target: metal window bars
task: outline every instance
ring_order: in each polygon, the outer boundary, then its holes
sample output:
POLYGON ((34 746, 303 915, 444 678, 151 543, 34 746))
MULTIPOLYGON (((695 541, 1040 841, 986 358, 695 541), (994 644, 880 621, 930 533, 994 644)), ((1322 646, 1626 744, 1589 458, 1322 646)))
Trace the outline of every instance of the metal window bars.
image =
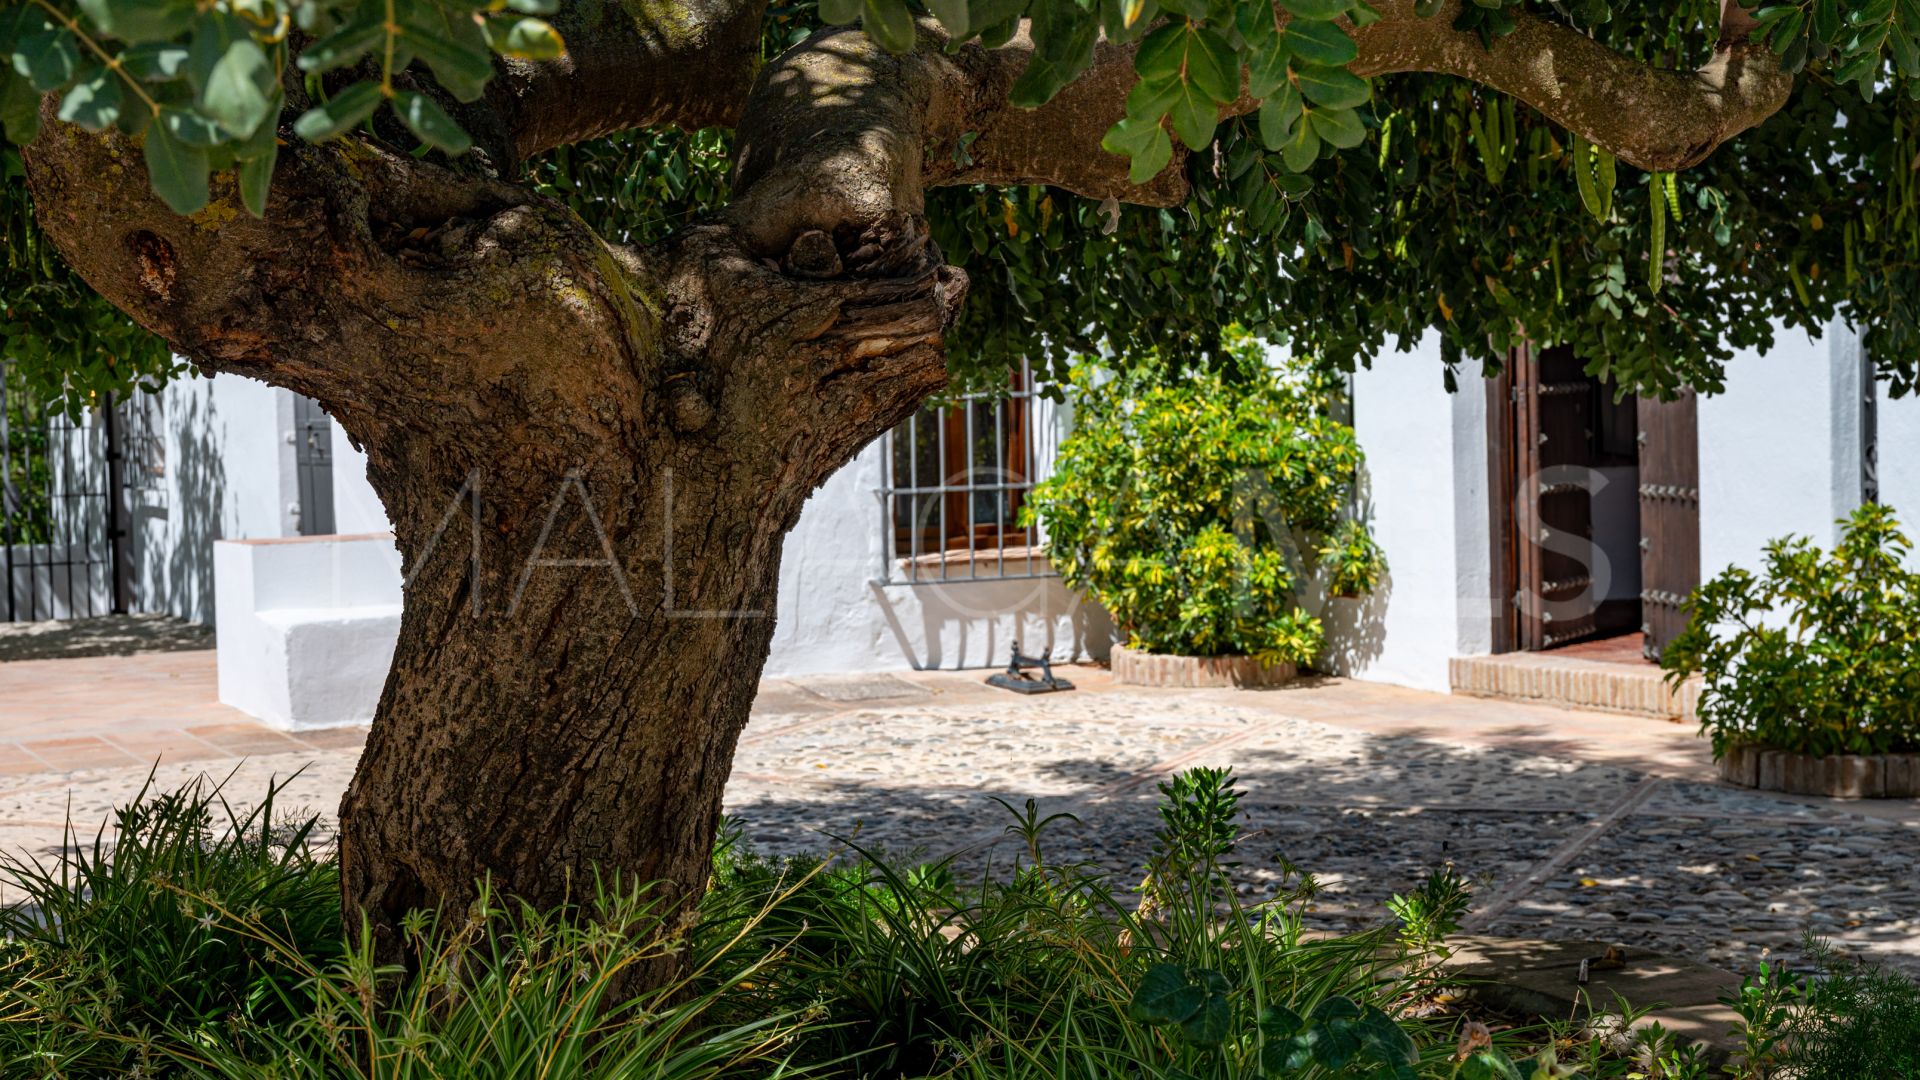
POLYGON ((1055 408, 1037 391, 1024 358, 1012 373, 1007 393, 968 395, 949 405, 923 407, 883 438, 883 486, 877 489, 884 538, 880 585, 1057 577, 1044 558, 1041 531, 1019 520, 1029 493, 1052 461, 1055 408))

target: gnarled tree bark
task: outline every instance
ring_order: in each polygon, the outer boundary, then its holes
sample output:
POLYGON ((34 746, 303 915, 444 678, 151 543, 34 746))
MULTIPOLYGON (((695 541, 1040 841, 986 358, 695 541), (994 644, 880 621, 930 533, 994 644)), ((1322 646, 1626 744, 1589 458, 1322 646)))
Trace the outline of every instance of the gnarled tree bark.
MULTIPOLYGON (((1128 182, 1125 161, 1097 149, 1132 83, 1131 48, 1103 44, 1091 71, 1036 111, 1006 105, 1030 43, 946 52, 930 23, 918 53, 891 57, 856 30, 826 30, 749 79, 760 16, 755 0, 715 0, 672 8, 590 2, 569 7, 567 61, 508 66, 487 99, 504 147, 517 154, 640 123, 739 123, 735 202, 722 214, 649 248, 609 244, 560 205, 504 180, 468 175, 363 141, 308 146, 288 138, 264 221, 241 214, 231 188, 194 218, 178 218, 147 192, 136 146, 49 120, 25 158, 44 229, 91 285, 206 369, 248 374, 317 398, 368 454, 371 479, 394 521, 408 583, 401 636, 370 740, 341 812, 345 903, 390 936, 408 908, 463 902, 481 877, 538 904, 579 895, 595 865, 654 881, 681 899, 701 890, 725 781, 771 639, 781 542, 814 486, 944 383, 942 339, 967 286, 927 240, 922 195, 934 184, 1048 182, 1091 196, 1170 206, 1185 197, 1178 164, 1143 186, 1128 182), (952 147, 977 132, 962 165, 952 147)), ((1531 21, 1489 50, 1392 0, 1381 21, 1357 31, 1360 72, 1454 71, 1518 95, 1640 165, 1676 168, 1780 105, 1782 81, 1753 71, 1744 45, 1724 50, 1721 75, 1654 73, 1561 29, 1531 21)))

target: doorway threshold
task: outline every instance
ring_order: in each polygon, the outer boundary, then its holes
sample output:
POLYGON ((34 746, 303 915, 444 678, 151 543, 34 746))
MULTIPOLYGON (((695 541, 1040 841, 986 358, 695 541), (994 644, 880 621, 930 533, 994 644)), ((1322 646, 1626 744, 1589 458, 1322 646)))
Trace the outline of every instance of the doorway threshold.
POLYGON ((1676 722, 1693 723, 1699 691, 1698 677, 1688 680, 1677 691, 1667 684, 1663 670, 1651 664, 1588 658, 1557 650, 1549 652, 1524 652, 1452 658, 1449 665, 1450 687, 1455 694, 1543 704, 1552 706, 1644 716, 1676 722))

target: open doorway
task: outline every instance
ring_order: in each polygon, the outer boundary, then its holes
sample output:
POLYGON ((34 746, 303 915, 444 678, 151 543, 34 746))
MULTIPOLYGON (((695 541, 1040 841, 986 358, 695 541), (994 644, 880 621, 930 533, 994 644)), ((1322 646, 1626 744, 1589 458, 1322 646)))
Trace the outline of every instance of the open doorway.
POLYGON ((1568 347, 1516 350, 1501 377, 1487 381, 1496 652, 1561 650, 1605 660, 1652 659, 1684 626, 1683 601, 1699 581, 1697 410, 1691 393, 1671 403, 1619 394, 1615 385, 1584 372, 1585 362, 1568 347))

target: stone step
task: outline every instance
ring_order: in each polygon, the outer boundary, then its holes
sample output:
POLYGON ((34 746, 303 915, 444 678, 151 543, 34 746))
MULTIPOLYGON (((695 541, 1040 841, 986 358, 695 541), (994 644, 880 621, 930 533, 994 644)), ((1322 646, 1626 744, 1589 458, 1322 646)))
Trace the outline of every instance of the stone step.
POLYGON ((1740 977, 1724 970, 1627 946, 1619 951, 1625 965, 1608 970, 1597 962, 1612 941, 1557 941, 1462 935, 1446 939, 1454 952, 1447 968, 1463 981, 1470 995, 1494 1008, 1561 1022, 1575 1016, 1604 1028, 1619 1019, 1615 1010, 1621 1000, 1634 1009, 1650 1009, 1632 1026, 1640 1028, 1656 1022, 1681 1041, 1702 1045, 1710 1067, 1723 1067, 1740 1047, 1734 1032, 1739 1016, 1721 999, 1738 994, 1740 977), (1594 959, 1587 985, 1578 981, 1581 959, 1594 959))
POLYGON ((1589 660, 1544 653, 1518 652, 1496 655, 1457 657, 1450 660, 1450 685, 1453 693, 1581 709, 1630 714, 1693 724, 1700 683, 1696 676, 1675 689, 1667 683, 1665 673, 1655 666, 1589 660))

